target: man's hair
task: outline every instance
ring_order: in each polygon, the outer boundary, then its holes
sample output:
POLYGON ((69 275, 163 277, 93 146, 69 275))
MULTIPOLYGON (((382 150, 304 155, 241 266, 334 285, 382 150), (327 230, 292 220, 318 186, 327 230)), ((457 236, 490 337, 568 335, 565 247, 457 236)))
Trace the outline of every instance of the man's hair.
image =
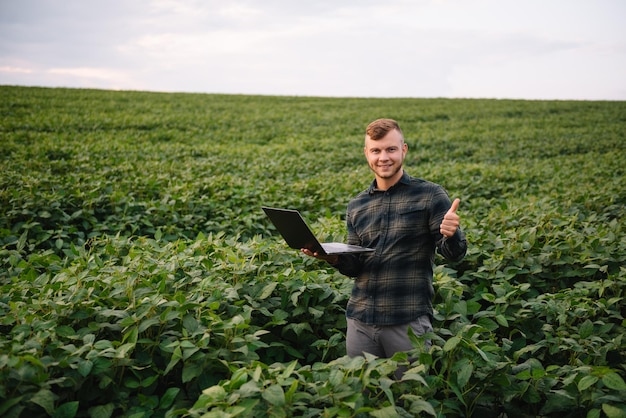
POLYGON ((403 136, 402 130, 399 125, 395 120, 382 118, 384 119, 378 119, 372 122, 367 126, 366 131, 366 135, 370 137, 373 140, 377 140, 381 139, 391 131, 396 130, 403 136))

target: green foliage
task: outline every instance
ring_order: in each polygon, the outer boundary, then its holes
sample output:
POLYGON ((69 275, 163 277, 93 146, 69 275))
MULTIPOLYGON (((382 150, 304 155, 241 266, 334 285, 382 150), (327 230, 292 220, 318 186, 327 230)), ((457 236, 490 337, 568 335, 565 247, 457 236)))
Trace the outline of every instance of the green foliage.
POLYGON ((423 99, 348 99, 207 95, 2 87, 0 92, 0 416, 108 417, 342 416, 512 416, 625 417, 626 339, 625 335, 626 233, 624 224, 626 148, 624 127, 626 104, 619 102, 551 102, 423 99), (260 204, 287 206, 301 210, 322 238, 344 239, 343 214, 348 200, 372 181, 362 154, 363 128, 378 116, 399 119, 410 147, 405 167, 409 173, 444 185, 452 196, 462 200, 459 212, 470 243, 468 257, 456 264, 437 259, 434 333, 421 337, 411 335, 416 350, 387 359, 345 357, 345 308, 352 281, 326 265, 287 249, 260 211, 260 204), (433 345, 424 351, 425 338, 433 345))

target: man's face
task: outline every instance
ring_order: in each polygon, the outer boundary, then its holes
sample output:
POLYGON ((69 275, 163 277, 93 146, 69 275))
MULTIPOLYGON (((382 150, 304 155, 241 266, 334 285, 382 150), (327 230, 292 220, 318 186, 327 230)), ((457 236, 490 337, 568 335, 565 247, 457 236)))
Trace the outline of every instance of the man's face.
POLYGON ((379 140, 372 140, 368 135, 366 137, 364 150, 369 166, 379 181, 379 187, 383 187, 385 185, 380 182, 394 184, 402 175, 402 164, 408 148, 407 144, 405 143, 401 134, 396 130, 392 130, 379 140))

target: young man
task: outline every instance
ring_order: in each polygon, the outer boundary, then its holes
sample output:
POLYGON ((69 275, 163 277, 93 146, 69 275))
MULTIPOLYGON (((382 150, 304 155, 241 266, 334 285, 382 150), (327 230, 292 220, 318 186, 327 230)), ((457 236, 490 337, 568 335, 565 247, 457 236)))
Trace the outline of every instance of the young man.
POLYGON ((390 357, 396 352, 409 350, 413 348, 408 336, 408 327, 412 328, 417 336, 432 330, 433 266, 436 251, 449 260, 458 261, 465 256, 467 245, 465 237, 459 226, 458 199, 451 205, 447 192, 439 185, 409 176, 404 172, 403 164, 408 148, 398 123, 390 119, 379 119, 369 124, 366 130, 364 153, 375 178, 370 187, 349 202, 347 210, 348 243, 373 248, 376 252, 357 255, 326 256, 303 249, 304 254, 326 260, 343 274, 356 279, 347 307, 347 355, 358 356, 365 352, 381 357, 390 357))

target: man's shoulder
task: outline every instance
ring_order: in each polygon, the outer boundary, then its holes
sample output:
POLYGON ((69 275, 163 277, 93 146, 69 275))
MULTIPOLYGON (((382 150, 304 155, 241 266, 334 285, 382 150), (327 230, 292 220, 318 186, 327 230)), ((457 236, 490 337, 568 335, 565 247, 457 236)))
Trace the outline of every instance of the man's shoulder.
POLYGON ((430 189, 441 189, 444 188, 440 185, 431 181, 416 177, 413 177, 407 174, 402 179, 403 184, 413 187, 420 187, 430 189))
POLYGON ((362 200, 365 199, 369 199, 372 194, 372 189, 368 188, 368 189, 362 191, 355 196, 349 201, 349 205, 362 200))
POLYGON ((376 187, 372 186, 362 191, 355 196, 348 202, 347 209, 348 212, 358 211, 362 210, 367 207, 374 202, 375 188, 376 187))

